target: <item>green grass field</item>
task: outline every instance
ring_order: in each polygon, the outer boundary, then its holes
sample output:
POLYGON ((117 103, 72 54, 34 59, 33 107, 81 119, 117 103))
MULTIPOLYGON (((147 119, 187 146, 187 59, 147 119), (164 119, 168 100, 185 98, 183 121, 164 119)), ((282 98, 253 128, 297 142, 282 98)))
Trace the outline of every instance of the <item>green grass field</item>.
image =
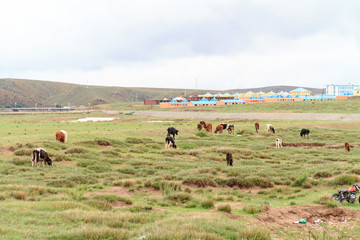
MULTIPOLYGON (((357 239, 360 235, 358 218, 353 217, 347 224, 338 223, 332 218, 332 226, 325 216, 320 227, 297 227, 289 216, 287 225, 277 224, 277 219, 266 221, 261 216, 269 204, 271 210, 293 208, 310 205, 315 209, 323 206, 330 211, 341 205, 328 198, 331 194, 360 180, 360 145, 358 141, 360 134, 360 122, 300 121, 271 121, 276 130, 276 135, 264 132, 266 121, 260 121, 260 130, 257 134, 254 129, 254 122, 240 119, 211 121, 214 127, 221 122, 234 123, 237 134, 230 135, 225 132, 221 135, 198 133, 196 126, 200 119, 185 119, 172 122, 151 122, 159 119, 120 114, 110 115, 98 112, 79 114, 49 114, 1 115, 0 176, 0 239, 310 239, 357 239), (31 168, 31 153, 33 147, 44 147, 55 161, 52 167, 31 168), (164 150, 164 140, 169 126, 175 126, 180 132, 176 139, 178 149, 164 150), (109 122, 81 123, 68 121, 89 117, 114 116, 116 121, 109 122), (55 140, 55 132, 62 129, 68 131, 68 143, 62 144, 55 140), (302 127, 311 129, 310 139, 300 138, 299 133, 302 127), (233 153, 234 167, 227 166, 225 156, 228 151, 233 153), (285 144, 285 148, 275 149, 275 138, 281 138, 285 144), (345 153, 343 146, 345 141, 349 141, 352 146, 351 152, 345 153)), ((354 204, 342 204, 348 211, 360 209, 359 201, 354 204)))
POLYGON ((360 114, 360 100, 357 98, 347 100, 339 100, 317 101, 313 102, 309 101, 305 102, 292 102, 270 103, 247 104, 241 105, 220 106, 212 107, 190 107, 184 108, 162 109, 159 108, 159 105, 144 105, 140 102, 130 103, 117 103, 106 105, 100 107, 104 109, 121 110, 138 110, 161 111, 191 111, 214 112, 266 112, 311 113, 333 113, 356 114, 360 114))

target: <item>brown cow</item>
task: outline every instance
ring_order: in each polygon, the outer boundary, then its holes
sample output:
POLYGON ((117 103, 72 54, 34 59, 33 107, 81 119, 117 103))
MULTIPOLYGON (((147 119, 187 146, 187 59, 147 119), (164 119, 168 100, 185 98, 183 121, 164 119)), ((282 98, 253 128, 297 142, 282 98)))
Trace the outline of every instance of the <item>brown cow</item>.
POLYGON ((206 129, 207 124, 206 123, 206 122, 202 120, 201 119, 200 124, 206 129))
POLYGON ((211 123, 207 123, 206 128, 207 133, 208 132, 212 132, 212 124, 211 123))
POLYGON ((203 127, 202 124, 197 124, 197 128, 200 132, 201 131, 203 127))
POLYGON ((219 132, 219 133, 223 133, 223 126, 221 125, 217 125, 215 130, 215 134, 219 132))
POLYGON ((59 130, 61 131, 56 132, 56 140, 61 142, 62 143, 63 143, 67 142, 67 132, 63 130, 59 130))
POLYGON ((258 132, 259 128, 260 128, 259 123, 256 122, 255 125, 256 132, 258 132))
POLYGON ((230 166, 228 165, 233 166, 233 160, 232 153, 227 153, 226 155, 227 165, 230 166))
POLYGON ((345 150, 348 152, 350 152, 350 146, 349 142, 345 142, 345 150))

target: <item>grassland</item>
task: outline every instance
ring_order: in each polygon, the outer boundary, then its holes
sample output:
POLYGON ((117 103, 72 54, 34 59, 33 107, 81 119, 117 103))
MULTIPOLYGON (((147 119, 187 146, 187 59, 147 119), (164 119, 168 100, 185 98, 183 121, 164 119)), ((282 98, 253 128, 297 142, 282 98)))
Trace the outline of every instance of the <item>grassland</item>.
MULTIPOLYGON (((261 217, 265 209, 296 209, 309 204, 316 209, 322 204, 330 209, 339 205, 328 198, 331 194, 360 180, 360 167, 359 122, 301 121, 271 121, 277 132, 276 136, 264 132, 265 121, 260 121, 260 133, 254 132, 254 122, 238 119, 226 120, 235 125, 237 134, 231 135, 199 134, 196 127, 198 120, 190 119, 177 120, 173 122, 151 122, 159 119, 120 114, 113 116, 117 119, 111 122, 81 123, 68 121, 84 117, 103 116, 100 112, 78 114, 46 114, 9 116, 1 114, 0 175, 0 239, 7 239, 274 239, 333 239, 355 239, 360 236, 358 219, 354 218, 345 224, 325 223, 318 227, 294 227, 289 214, 283 216, 290 224, 280 225, 274 220, 269 221, 261 217), (40 168, 32 168, 30 155, 33 147, 44 147, 51 155, 55 166, 40 168), (164 140, 168 126, 175 126, 180 132, 176 139, 178 149, 164 150, 164 140), (63 144, 55 141, 55 132, 61 129, 67 130, 69 143, 63 144), (226 167, 225 152, 233 152, 234 167, 226 167), (300 139, 299 132, 304 126, 311 130, 310 139, 300 139), (286 145, 283 149, 275 149, 275 138, 281 138, 286 145), (345 153, 342 145, 348 140, 353 147, 350 153, 345 153)), ((358 202, 354 204, 344 204, 345 209, 360 209, 358 202)), ((211 121, 215 125, 223 120, 211 121)))
POLYGON ((308 101, 304 102, 292 102, 270 103, 264 103, 252 104, 223 106, 209 107, 192 107, 184 108, 162 109, 159 108, 159 105, 149 106, 151 105, 144 105, 140 102, 134 103, 117 103, 106 105, 101 106, 101 108, 116 110, 137 110, 160 111, 173 111, 180 112, 184 111, 205 112, 268 112, 291 113, 332 113, 355 114, 360 114, 360 100, 357 98, 352 98, 348 100, 338 100, 318 101, 312 102, 308 101))

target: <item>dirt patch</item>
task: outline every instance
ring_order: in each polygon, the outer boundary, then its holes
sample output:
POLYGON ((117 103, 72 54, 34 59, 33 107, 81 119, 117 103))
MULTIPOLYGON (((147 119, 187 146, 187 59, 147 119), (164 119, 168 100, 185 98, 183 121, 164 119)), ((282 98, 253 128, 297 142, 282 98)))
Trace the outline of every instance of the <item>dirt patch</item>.
POLYGON ((15 151, 15 147, 11 146, 9 147, 0 147, 0 154, 3 155, 8 155, 15 151))
POLYGON ((264 208, 263 212, 260 215, 256 216, 256 219, 263 223, 267 225, 289 227, 298 227, 299 224, 294 224, 295 221, 299 221, 300 219, 304 219, 308 222, 305 224, 301 224, 301 226, 313 226, 315 221, 319 219, 324 222, 330 225, 337 224, 343 224, 352 221, 358 221, 360 217, 360 212, 356 210, 348 209, 340 207, 334 208, 328 208, 324 206, 320 205, 306 205, 302 206, 296 206, 280 207, 272 208, 270 207, 264 208))
POLYGON ((293 147, 297 148, 302 147, 306 147, 310 148, 317 147, 323 147, 327 145, 323 143, 283 143, 283 147, 293 147))

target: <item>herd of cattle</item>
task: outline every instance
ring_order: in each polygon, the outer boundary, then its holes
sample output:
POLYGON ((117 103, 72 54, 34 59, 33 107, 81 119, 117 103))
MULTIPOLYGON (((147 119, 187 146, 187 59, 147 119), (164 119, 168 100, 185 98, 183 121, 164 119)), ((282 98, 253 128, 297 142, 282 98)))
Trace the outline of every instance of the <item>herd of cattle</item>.
MULTIPOLYGON (((49 157, 48 153, 42 148, 34 148, 32 155, 32 166, 36 168, 39 164, 43 166, 47 164, 52 166, 52 161, 49 157)), ((169 127, 167 130, 167 135, 165 139, 165 149, 172 148, 176 149, 177 147, 175 143, 175 135, 178 135, 179 131, 173 127, 169 127)), ((230 124, 222 123, 217 125, 215 129, 215 134, 219 133, 222 134, 224 130, 227 130, 229 134, 233 134, 235 129, 234 125, 230 124)), ((67 142, 67 132, 63 130, 59 130, 61 131, 56 132, 55 136, 57 141, 63 143, 67 142)), ((197 128, 200 132, 203 128, 208 132, 212 132, 212 124, 201 120, 199 124, 197 124, 197 128)), ((227 165, 233 166, 233 160, 231 152, 226 154, 227 165)), ((308 129, 301 129, 300 136, 305 138, 307 136, 309 139, 310 130, 308 129)), ((271 132, 275 135, 275 128, 270 124, 266 124, 266 129, 265 127, 266 132, 271 132)), ((279 148, 283 147, 283 142, 279 137, 275 141, 275 147, 279 148)), ((350 150, 350 146, 349 142, 345 142, 345 149, 348 153, 350 150)), ((260 127, 259 123, 255 123, 255 129, 257 133, 259 131, 260 127)))
MULTIPOLYGON (((175 141, 175 135, 178 135, 179 131, 177 130, 173 127, 169 127, 167 130, 168 132, 167 136, 165 140, 165 149, 170 148, 176 148, 175 141), (172 137, 169 135, 173 135, 172 137)), ((235 127, 231 124, 222 123, 218 125, 217 125, 214 133, 223 133, 223 130, 227 130, 229 134, 234 133, 235 127)), ((212 132, 212 125, 211 123, 207 123, 203 120, 202 119, 198 125, 197 123, 197 128, 200 132, 203 128, 204 129, 208 132, 212 132)), ((232 166, 233 164, 233 160, 232 153, 226 153, 226 157, 227 165, 232 166)), ((310 130, 305 128, 300 131, 300 136, 305 138, 305 137, 309 138, 310 130)), ((266 132, 271 132, 275 135, 275 128, 270 124, 266 124, 266 129, 265 127, 266 132)), ((275 147, 278 148, 282 148, 283 146, 283 141, 279 138, 278 137, 275 141, 275 147)), ((350 146, 349 142, 345 142, 345 150, 350 153, 350 146)), ((256 121, 255 125, 255 129, 257 133, 258 132, 260 128, 259 122, 258 124, 256 121)))

